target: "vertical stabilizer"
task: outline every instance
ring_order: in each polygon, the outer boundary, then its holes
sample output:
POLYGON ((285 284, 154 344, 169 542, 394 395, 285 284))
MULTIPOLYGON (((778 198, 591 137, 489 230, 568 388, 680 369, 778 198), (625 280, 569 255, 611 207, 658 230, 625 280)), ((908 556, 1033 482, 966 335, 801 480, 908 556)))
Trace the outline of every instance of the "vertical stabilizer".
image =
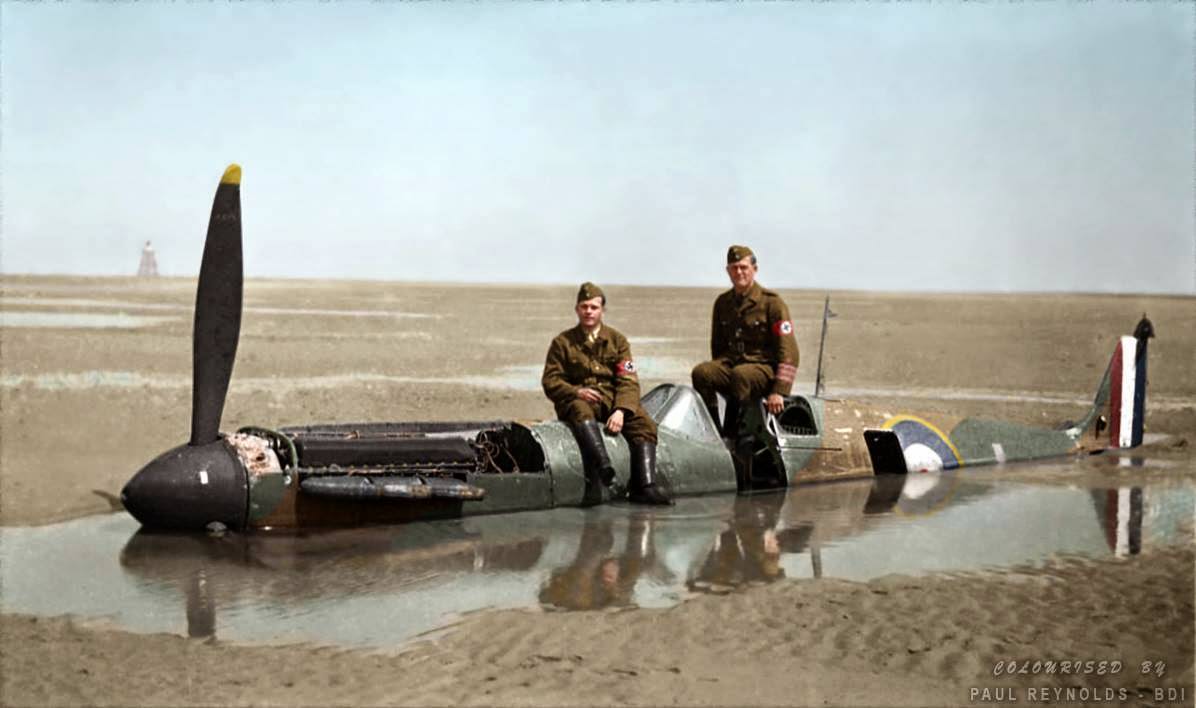
POLYGON ((1139 323, 1133 336, 1121 336, 1110 365, 1109 426, 1109 445, 1113 448, 1130 448, 1142 444, 1147 380, 1147 350, 1149 338, 1153 336, 1153 327, 1148 319, 1143 318, 1139 323))
POLYGON ((1129 448, 1141 445, 1143 438, 1147 377, 1147 358, 1148 340, 1154 336, 1153 324, 1144 316, 1139 322, 1132 336, 1120 336, 1108 366, 1097 390, 1093 406, 1082 421, 1067 431, 1076 440, 1082 435, 1093 434, 1098 447, 1129 448))

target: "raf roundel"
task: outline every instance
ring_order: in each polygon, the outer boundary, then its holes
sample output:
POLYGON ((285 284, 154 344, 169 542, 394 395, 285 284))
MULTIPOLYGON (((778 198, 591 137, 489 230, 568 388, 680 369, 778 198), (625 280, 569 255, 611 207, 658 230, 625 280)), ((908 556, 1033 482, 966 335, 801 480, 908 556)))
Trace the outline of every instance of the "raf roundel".
POLYGON ((772 328, 774 333, 778 336, 786 336, 793 333, 793 324, 788 320, 784 320, 774 323, 772 328))

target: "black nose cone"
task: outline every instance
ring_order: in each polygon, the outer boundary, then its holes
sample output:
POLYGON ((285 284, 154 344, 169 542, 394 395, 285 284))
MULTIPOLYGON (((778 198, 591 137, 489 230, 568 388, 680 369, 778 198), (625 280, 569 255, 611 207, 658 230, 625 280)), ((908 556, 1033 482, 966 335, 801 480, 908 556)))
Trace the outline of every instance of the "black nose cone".
POLYGON ((125 509, 146 527, 203 530, 210 522, 219 522, 232 529, 241 529, 246 525, 248 510, 248 477, 237 456, 222 440, 199 446, 183 445, 167 451, 143 467, 125 486, 120 496, 125 509))

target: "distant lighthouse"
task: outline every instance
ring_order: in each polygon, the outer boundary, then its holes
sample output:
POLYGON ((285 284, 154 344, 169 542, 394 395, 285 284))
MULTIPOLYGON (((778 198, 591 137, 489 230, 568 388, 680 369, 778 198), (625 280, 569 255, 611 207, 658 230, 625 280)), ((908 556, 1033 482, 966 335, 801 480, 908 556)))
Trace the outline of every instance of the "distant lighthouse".
POLYGON ((142 252, 137 274, 138 276, 155 277, 159 275, 155 252, 150 241, 147 241, 142 252))

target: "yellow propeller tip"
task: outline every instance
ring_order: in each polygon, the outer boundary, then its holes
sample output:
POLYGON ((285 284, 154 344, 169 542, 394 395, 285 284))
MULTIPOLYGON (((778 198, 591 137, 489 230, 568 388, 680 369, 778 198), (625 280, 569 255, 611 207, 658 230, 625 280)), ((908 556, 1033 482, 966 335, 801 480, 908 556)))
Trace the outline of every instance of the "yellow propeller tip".
POLYGON ((226 169, 221 179, 221 184, 234 184, 239 185, 241 180, 241 167, 235 163, 229 165, 226 169))

